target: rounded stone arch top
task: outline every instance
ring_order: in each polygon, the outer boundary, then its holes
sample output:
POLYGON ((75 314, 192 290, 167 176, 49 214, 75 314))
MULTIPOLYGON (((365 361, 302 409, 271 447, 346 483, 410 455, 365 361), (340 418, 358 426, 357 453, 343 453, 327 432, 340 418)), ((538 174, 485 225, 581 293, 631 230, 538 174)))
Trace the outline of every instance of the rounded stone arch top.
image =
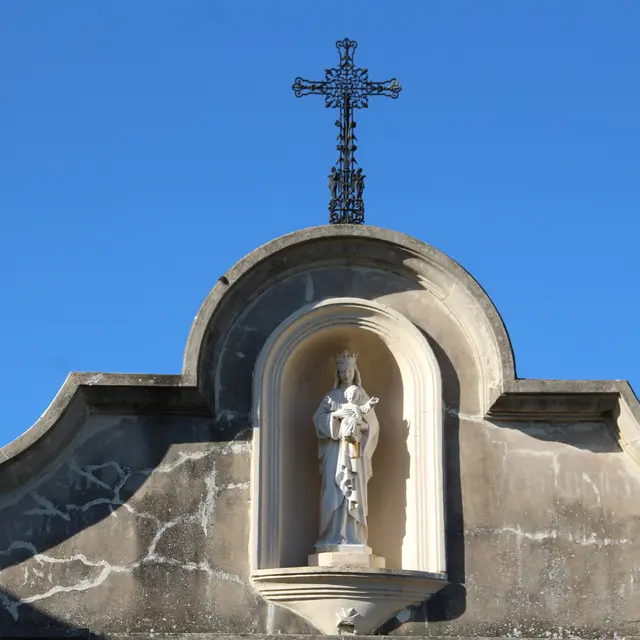
MULTIPOLYGON (((509 336, 498 311, 485 291, 467 271, 451 258, 428 244, 402 233, 377 227, 353 225, 327 225, 300 230, 274 240, 260 247, 236 263, 215 285, 203 303, 193 323, 186 346, 183 363, 184 383, 197 385, 204 397, 215 395, 215 379, 211 377, 224 346, 225 336, 243 309, 275 282, 293 274, 299 274, 330 264, 368 268, 400 275, 413 281, 416 289, 427 290, 447 307, 473 346, 478 362, 486 371, 486 408, 515 378, 515 364, 509 336)), ((318 299, 318 291, 310 294, 318 299)))

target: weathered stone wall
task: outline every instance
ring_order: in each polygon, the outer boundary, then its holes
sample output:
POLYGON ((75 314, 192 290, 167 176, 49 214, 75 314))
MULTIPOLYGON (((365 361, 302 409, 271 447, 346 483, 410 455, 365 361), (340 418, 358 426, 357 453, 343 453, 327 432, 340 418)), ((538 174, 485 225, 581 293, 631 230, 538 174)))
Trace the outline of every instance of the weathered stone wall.
MULTIPOLYGON (((248 581, 250 446, 243 431, 232 441, 217 442, 213 420, 202 418, 96 415, 89 418, 77 438, 57 464, 0 503, 1 585, 0 628, 5 635, 42 633, 46 628, 87 628, 94 632, 313 632, 310 627, 290 614, 259 601, 248 581)), ((409 610, 390 622, 383 631, 401 635, 504 635, 543 636, 562 627, 582 637, 638 634, 640 539, 640 473, 620 450, 605 423, 552 424, 548 423, 491 424, 479 418, 462 417, 458 437, 448 438, 447 484, 460 487, 460 503, 450 494, 448 545, 451 585, 431 601, 409 610)))
POLYGON ((251 632, 259 628, 260 607, 247 581, 248 515, 250 444, 242 432, 236 440, 219 442, 211 419, 199 418, 93 415, 83 425, 78 436, 56 463, 22 489, 0 500, 0 561, 1 565, 0 630, 10 635, 20 630, 28 635, 44 623, 102 631, 224 631, 251 632))
MULTIPOLYGON (((609 637, 615 634, 635 635, 640 629, 640 577, 634 569, 640 562, 640 506, 635 498, 640 490, 640 471, 619 448, 608 424, 600 422, 554 423, 535 422, 493 423, 470 415, 461 418, 459 435, 461 500, 457 531, 449 527, 450 572, 462 578, 448 600, 446 591, 436 595, 431 603, 412 609, 405 624, 392 624, 397 634, 425 634, 425 621, 432 634, 547 637, 554 634, 581 637, 609 637)), ((448 461, 448 474, 457 474, 455 459, 451 454, 448 461)))
MULTIPOLYGON (((19 442, 0 452, 0 636, 77 633, 83 629, 96 634, 145 633, 316 633, 305 621, 258 598, 249 581, 251 470, 251 381, 254 363, 267 336, 289 314, 308 303, 331 296, 363 297, 386 304, 404 314, 423 332, 436 354, 443 378, 448 586, 430 600, 403 611, 380 630, 386 634, 434 636, 607 637, 640 635, 640 467, 624 449, 615 410, 619 387, 596 382, 591 390, 570 386, 570 394, 544 381, 535 389, 525 380, 518 396, 507 336, 488 300, 461 269, 407 241, 401 248, 391 239, 371 243, 365 236, 382 232, 369 229, 321 232, 313 242, 303 233, 288 254, 283 243, 229 272, 230 285, 217 285, 194 326, 182 377, 95 376, 73 378, 40 423, 19 442), (325 232, 349 237, 320 241, 325 232)), ((634 409, 627 411, 627 434, 636 428, 634 409)))

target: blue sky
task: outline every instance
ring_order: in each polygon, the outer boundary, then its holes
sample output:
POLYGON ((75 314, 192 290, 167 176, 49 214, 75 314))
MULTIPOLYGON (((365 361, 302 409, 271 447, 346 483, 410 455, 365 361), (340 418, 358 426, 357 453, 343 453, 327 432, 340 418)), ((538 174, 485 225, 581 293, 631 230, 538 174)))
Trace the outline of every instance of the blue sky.
POLYGON ((358 114, 359 160, 367 175, 367 222, 414 235, 452 256, 477 278, 497 305, 511 334, 520 377, 627 379, 640 390, 638 263, 640 192, 640 3, 631 0, 441 1, 324 0, 133 2, 3 0, 0 4, 0 301, 0 445, 17 437, 40 417, 71 370, 158 373, 178 373, 190 324, 211 286, 233 263, 259 245, 287 232, 327 222, 327 172, 335 159, 333 114, 316 98, 294 99, 290 86, 296 75, 322 79, 324 68, 336 64, 335 40, 348 36, 359 41, 356 61, 377 80, 396 75, 404 88, 399 100, 373 99, 369 110, 358 114))

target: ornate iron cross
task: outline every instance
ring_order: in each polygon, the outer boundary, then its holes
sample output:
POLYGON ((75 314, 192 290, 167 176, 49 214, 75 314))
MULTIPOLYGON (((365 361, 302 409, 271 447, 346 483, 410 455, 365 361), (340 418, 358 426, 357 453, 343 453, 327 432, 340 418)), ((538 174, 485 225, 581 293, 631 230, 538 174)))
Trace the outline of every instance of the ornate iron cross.
POLYGON ((347 38, 335 43, 340 55, 340 64, 339 68, 325 69, 325 81, 310 81, 297 76, 292 87, 297 97, 314 94, 324 95, 326 108, 340 108, 340 119, 335 123, 339 130, 337 149, 340 153, 336 165, 332 167, 329 176, 329 188, 331 196, 329 206, 330 224, 364 224, 364 211, 363 194, 365 177, 355 158, 356 145, 354 109, 367 108, 369 96, 379 95, 397 98, 401 90, 401 86, 395 78, 381 82, 369 81, 368 70, 355 67, 353 58, 357 43, 347 38))

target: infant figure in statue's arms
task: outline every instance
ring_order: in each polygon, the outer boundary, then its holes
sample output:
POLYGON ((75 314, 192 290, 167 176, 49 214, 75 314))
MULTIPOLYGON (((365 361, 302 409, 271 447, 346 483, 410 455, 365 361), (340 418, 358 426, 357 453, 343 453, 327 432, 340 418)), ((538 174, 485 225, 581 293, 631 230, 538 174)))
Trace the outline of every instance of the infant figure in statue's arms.
POLYGON ((350 455, 351 458, 359 458, 359 445, 361 432, 368 429, 368 424, 362 416, 367 413, 379 402, 379 398, 373 397, 363 404, 360 404, 362 396, 362 390, 356 385, 350 385, 344 392, 346 402, 339 405, 340 411, 344 416, 341 421, 339 433, 339 437, 352 445, 350 455))

